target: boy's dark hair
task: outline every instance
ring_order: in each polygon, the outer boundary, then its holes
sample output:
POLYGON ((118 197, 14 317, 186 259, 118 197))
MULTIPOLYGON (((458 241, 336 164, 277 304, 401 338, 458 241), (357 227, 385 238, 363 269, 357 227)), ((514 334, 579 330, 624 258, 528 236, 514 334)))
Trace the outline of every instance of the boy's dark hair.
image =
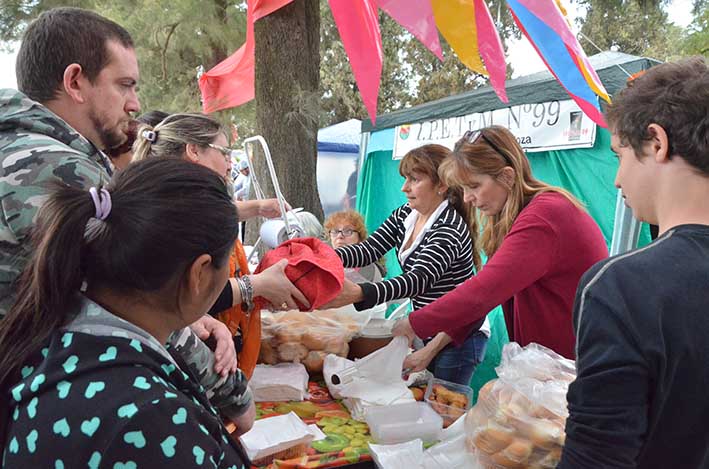
POLYGON ((657 65, 633 80, 615 96, 606 113, 606 117, 612 131, 617 134, 622 145, 630 145, 638 156, 643 156, 643 144, 652 137, 648 132, 648 126, 653 123, 660 125, 668 135, 670 157, 678 155, 703 174, 709 176, 709 68, 704 58, 697 56, 678 61, 657 65))
POLYGON ((84 9, 63 7, 49 10, 43 13, 29 25, 23 36, 16 63, 16 74, 18 89, 31 99, 43 103, 49 101, 55 97, 63 80, 63 75, 66 67, 73 63, 81 65, 83 72, 92 83, 111 59, 107 45, 108 40, 116 41, 126 48, 133 48, 133 42, 128 32, 118 24, 95 13, 84 9))

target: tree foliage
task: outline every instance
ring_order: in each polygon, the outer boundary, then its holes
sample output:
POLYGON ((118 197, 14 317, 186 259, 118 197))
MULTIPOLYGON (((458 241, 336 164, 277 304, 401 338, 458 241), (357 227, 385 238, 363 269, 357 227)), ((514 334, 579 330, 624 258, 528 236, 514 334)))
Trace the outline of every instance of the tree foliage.
POLYGON ((594 50, 596 46, 602 50, 608 50, 614 45, 623 53, 655 58, 661 60, 670 60, 680 55, 683 32, 681 28, 669 22, 665 8, 670 0, 580 0, 580 4, 587 9, 586 17, 581 20, 582 27, 580 32, 596 45, 584 46, 586 50, 594 50))
MULTIPOLYGON (((201 110, 200 94, 197 80, 199 68, 209 69, 225 58, 245 41, 245 4, 224 0, 120 0, 73 0, 69 1, 45 0, 7 0, 10 8, 3 8, 0 17, 0 39, 7 41, 19 39, 27 23, 45 10, 59 6, 72 6, 92 9, 98 13, 115 21, 125 27, 133 37, 140 66, 141 75, 139 96, 143 111, 158 109, 168 112, 195 112, 201 110)), ((236 123, 242 130, 241 134, 252 133, 254 126, 254 104, 250 104, 238 108, 218 113, 216 117, 225 123, 236 123)))
MULTIPOLYGON (((465 67, 442 37, 440 38, 444 57, 443 63, 415 38, 381 10, 379 14, 383 53, 383 66, 378 105, 378 113, 382 114, 443 97, 471 90, 486 84, 488 80, 465 67)), ((351 118, 367 118, 367 113, 359 94, 353 74, 333 18, 327 2, 321 0, 321 78, 322 106, 321 125, 327 125, 351 118)), ((492 14, 498 24, 498 28, 504 44, 510 39, 520 35, 503 0, 494 0, 488 3, 492 14)))
MULTIPOLYGON (((42 11, 60 5, 90 8, 117 21, 128 29, 135 39, 141 68, 140 98, 144 110, 163 109, 169 112, 195 111, 201 109, 196 69, 201 66, 207 70, 236 50, 245 40, 245 0, 3 0, 3 6, 0 10, 0 42, 17 41, 27 23, 42 11)), ((670 0, 570 0, 579 4, 587 12, 580 31, 604 51, 615 45, 623 52, 666 60, 689 54, 708 54, 709 34, 709 8, 707 0, 694 0, 695 19, 686 32, 669 23, 665 9, 671 7, 670 0)), ((441 62, 420 43, 385 13, 379 12, 384 57, 378 109, 381 114, 487 85, 487 79, 468 70, 458 59, 445 40, 441 38, 445 60, 441 62)), ((319 113, 319 125, 324 126, 351 118, 367 118, 366 112, 327 1, 319 0, 321 21, 320 34, 320 103, 300 95, 301 104, 319 113)), ((242 136, 255 132, 255 102, 237 108, 220 112, 216 116, 225 123, 236 123, 242 136)), ((487 1, 505 45, 519 34, 504 0, 487 1)), ((589 54, 596 53, 595 47, 582 43, 589 54)))
POLYGON ((687 55, 703 55, 709 58, 709 1, 705 0, 696 0, 694 8, 694 21, 689 26, 683 46, 683 52, 687 55))

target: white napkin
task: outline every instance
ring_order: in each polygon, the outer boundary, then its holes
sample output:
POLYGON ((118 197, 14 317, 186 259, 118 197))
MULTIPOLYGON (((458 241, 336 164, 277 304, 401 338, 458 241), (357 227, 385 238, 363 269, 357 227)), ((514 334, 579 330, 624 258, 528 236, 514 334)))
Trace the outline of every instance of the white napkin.
POLYGON ((249 383, 255 402, 283 401, 303 401, 307 393, 309 376, 304 366, 299 363, 281 363, 276 365, 257 365, 249 383))
POLYGON ((262 419, 255 421, 252 429, 239 438, 250 460, 260 459, 273 454, 303 443, 310 443, 314 438, 308 427, 293 411, 287 414, 262 419))
POLYGON ((476 458, 466 450, 465 443, 466 437, 463 424, 464 416, 461 416, 456 422, 441 432, 441 441, 427 450, 422 451, 422 443, 419 438, 405 443, 393 445, 381 445, 369 444, 371 454, 380 469, 483 469, 476 458))
POLYGON ((403 443, 391 445, 385 445, 369 444, 370 452, 375 462, 380 469, 408 469, 421 468, 421 461, 423 453, 423 443, 419 438, 411 441, 403 443))

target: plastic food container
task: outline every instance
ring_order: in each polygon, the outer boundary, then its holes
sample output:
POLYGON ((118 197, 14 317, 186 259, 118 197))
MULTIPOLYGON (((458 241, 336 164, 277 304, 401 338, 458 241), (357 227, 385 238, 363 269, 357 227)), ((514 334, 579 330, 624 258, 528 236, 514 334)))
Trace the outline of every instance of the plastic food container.
POLYGON ((446 428, 453 423, 471 407, 471 402, 473 395, 473 390, 468 386, 458 384, 439 379, 431 376, 428 383, 424 398, 424 402, 428 403, 436 413, 437 413, 443 418, 443 428, 446 428))
POLYGON ((443 424, 442 419, 428 404, 421 402, 403 404, 383 407, 376 407, 368 409, 365 418, 375 442, 382 444, 392 444, 405 442, 419 438, 424 441, 437 441, 443 424))

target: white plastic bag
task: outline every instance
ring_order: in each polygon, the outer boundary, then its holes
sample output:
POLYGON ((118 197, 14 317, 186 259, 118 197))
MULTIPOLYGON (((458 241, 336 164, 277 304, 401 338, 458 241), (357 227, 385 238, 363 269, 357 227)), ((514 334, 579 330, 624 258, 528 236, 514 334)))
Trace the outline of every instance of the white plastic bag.
POLYGON ((390 344, 355 362, 326 358, 324 369, 324 376, 329 389, 332 395, 347 398, 344 402, 351 412, 354 419, 362 421, 368 407, 375 406, 383 406, 416 402, 401 375, 403 362, 408 352, 408 345, 405 337, 396 337, 390 344))
POLYGON ((566 396, 569 384, 576 376, 573 362, 538 344, 530 344, 522 349, 516 342, 504 346, 500 367, 495 368, 500 379, 491 381, 481 388, 476 405, 465 415, 466 446, 485 467, 490 469, 528 467, 553 469, 558 464, 565 439, 564 428, 568 414, 566 396))

